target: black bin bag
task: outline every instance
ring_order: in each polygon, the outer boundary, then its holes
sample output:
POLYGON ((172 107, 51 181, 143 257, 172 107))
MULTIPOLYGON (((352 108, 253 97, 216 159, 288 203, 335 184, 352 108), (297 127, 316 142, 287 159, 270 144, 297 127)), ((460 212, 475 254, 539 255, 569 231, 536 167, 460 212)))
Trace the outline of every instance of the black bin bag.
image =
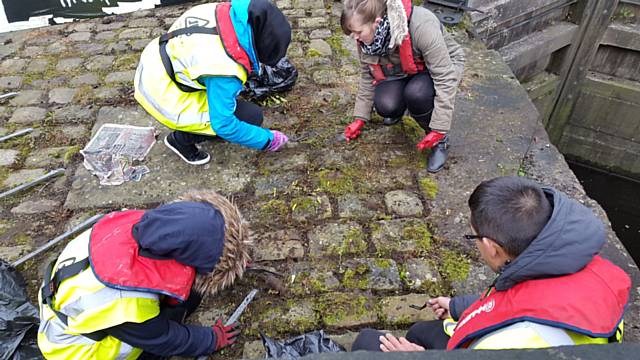
POLYGON ((267 354, 266 358, 273 358, 290 360, 299 358, 308 354, 345 352, 345 350, 342 346, 325 336, 324 332, 321 330, 303 334, 283 341, 276 341, 261 333, 262 340, 267 354))
POLYGON ((24 280, 17 270, 0 258, 0 359, 16 360, 37 359, 44 359, 37 347, 36 341, 38 322, 39 324, 37 308, 30 303, 27 296, 24 280))
POLYGON ((275 93, 284 92, 292 89, 296 82, 298 73, 294 65, 289 61, 287 57, 284 57, 273 67, 264 64, 262 72, 259 76, 251 76, 247 81, 243 90, 242 94, 247 97, 257 100, 263 100, 269 95, 275 93))

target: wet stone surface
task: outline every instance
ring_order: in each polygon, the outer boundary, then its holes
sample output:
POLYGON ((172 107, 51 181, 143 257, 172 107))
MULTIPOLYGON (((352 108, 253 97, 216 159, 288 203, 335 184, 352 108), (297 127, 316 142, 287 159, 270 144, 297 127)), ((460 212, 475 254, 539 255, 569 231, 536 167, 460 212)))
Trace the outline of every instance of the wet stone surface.
POLYGON ((253 249, 253 260, 258 261, 273 260, 296 259, 304 257, 304 249, 301 236, 296 230, 281 230, 279 231, 257 235, 256 243, 253 249))
POLYGON ((400 216, 417 216, 422 215, 423 207, 421 200, 416 194, 400 190, 385 193, 385 202, 390 211, 400 216))
POLYGON ((8 188, 14 187, 31 181, 45 174, 45 169, 23 169, 17 171, 11 172, 7 178, 3 181, 3 187, 8 188))
POLYGON ((367 245, 362 228, 359 224, 352 222, 346 224, 338 223, 331 223, 317 227, 309 232, 307 236, 309 240, 309 249, 311 257, 322 257, 328 255, 334 255, 355 254, 363 252, 367 249, 367 245))
POLYGON ((419 321, 427 321, 436 319, 434 313, 428 308, 421 310, 417 310, 408 306, 413 305, 422 306, 428 300, 428 296, 421 294, 406 294, 406 295, 387 297, 381 300, 381 313, 384 318, 385 323, 396 326, 403 325, 407 326, 419 321))
MULTIPOLYGON (((410 288, 416 290, 422 290, 427 289, 432 285, 437 284, 441 281, 441 277, 433 265, 429 261, 419 258, 409 259, 405 262, 405 265, 404 283, 410 288)), ((435 296, 439 294, 431 294, 435 296)))
POLYGON ((420 219, 397 219, 399 220, 380 221, 371 225, 372 230, 371 234, 371 238, 376 248, 377 252, 381 254, 398 253, 404 252, 413 253, 420 251, 428 251, 431 246, 431 235, 424 220, 420 219))
POLYGON ((342 285, 346 288, 350 289, 390 291, 393 290, 399 290, 402 286, 397 265, 394 260, 382 258, 370 258, 368 259, 354 259, 344 262, 345 269, 343 274, 342 285))
POLYGON ((18 206, 11 209, 11 213, 18 215, 33 215, 53 211, 59 208, 61 204, 58 201, 45 199, 33 201, 27 201, 23 202, 18 206))
POLYGON ((10 149, 0 149, 0 166, 9 166, 13 165, 16 161, 19 154, 19 151, 10 149))

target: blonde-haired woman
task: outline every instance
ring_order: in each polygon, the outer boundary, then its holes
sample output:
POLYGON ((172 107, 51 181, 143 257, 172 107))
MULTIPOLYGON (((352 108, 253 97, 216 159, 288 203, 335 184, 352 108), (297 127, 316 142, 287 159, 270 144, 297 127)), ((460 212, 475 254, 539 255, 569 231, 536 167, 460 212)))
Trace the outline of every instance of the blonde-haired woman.
POLYGON ((357 138, 365 124, 370 118, 373 107, 383 117, 385 126, 398 123, 406 110, 425 131, 426 135, 417 146, 419 150, 432 149, 427 165, 428 172, 437 172, 442 169, 448 156, 449 139, 447 135, 451 126, 456 91, 463 72, 464 62, 464 52, 442 25, 434 14, 425 8, 412 5, 410 0, 345 0, 341 20, 341 25, 344 33, 353 37, 358 43, 362 72, 354 110, 354 121, 346 127, 344 134, 348 141, 357 138))

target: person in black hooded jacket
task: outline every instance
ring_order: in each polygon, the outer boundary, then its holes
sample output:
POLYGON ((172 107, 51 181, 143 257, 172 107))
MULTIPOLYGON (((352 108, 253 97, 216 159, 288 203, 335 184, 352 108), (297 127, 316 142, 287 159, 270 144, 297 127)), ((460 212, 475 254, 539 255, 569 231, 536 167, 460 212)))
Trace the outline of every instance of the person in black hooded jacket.
POLYGON ((280 131, 261 127, 264 119, 262 109, 256 104, 243 100, 238 97, 248 79, 262 72, 262 64, 274 67, 285 56, 291 40, 291 27, 285 15, 270 0, 234 0, 230 2, 215 2, 197 5, 182 14, 172 25, 169 32, 151 41, 143 50, 136 72, 134 82, 136 99, 147 112, 162 124, 173 130, 164 140, 165 145, 187 163, 193 165, 203 165, 210 161, 211 156, 196 145, 203 142, 220 139, 258 150, 277 151, 288 141, 288 137, 280 131))
POLYGON ((192 357, 210 354, 234 343, 240 332, 238 324, 224 325, 221 320, 207 326, 184 324, 184 319, 195 310, 203 297, 213 296, 242 276, 249 259, 249 235, 248 226, 237 207, 226 198, 212 191, 187 193, 176 201, 148 210, 129 210, 110 213, 98 221, 93 227, 70 242, 51 266, 45 277, 40 296, 40 326, 38 332, 38 345, 46 359, 108 359, 160 358, 173 356, 192 357))
POLYGON ((426 349, 450 349, 462 348, 485 349, 534 348, 582 344, 599 344, 621 341, 623 312, 629 296, 630 278, 625 272, 598 255, 606 240, 603 223, 587 208, 553 188, 543 187, 528 179, 514 176, 497 178, 481 183, 469 198, 471 234, 464 236, 466 240, 474 242, 483 260, 498 276, 483 294, 429 299, 424 306, 430 306, 439 320, 419 322, 412 326, 405 337, 399 338, 370 329, 363 330, 353 344, 353 350, 387 351, 422 351, 426 349))

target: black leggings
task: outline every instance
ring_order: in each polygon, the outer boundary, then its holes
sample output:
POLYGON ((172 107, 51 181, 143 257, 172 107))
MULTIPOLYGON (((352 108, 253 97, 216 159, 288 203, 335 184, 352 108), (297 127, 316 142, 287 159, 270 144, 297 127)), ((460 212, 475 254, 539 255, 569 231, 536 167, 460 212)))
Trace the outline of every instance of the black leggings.
MULTIPOLYGON (((247 123, 258 126, 261 126, 264 120, 262 108, 256 104, 242 100, 238 100, 234 115, 240 120, 247 123)), ((216 136, 211 136, 186 132, 176 130, 174 133, 174 137, 179 144, 187 146, 210 140, 220 139, 216 136)))
POLYGON ((424 72, 408 77, 380 82, 375 88, 374 99, 374 106, 378 114, 383 117, 396 118, 402 116, 407 108, 411 115, 425 131, 430 131, 429 126, 431 116, 434 106, 435 90, 432 78, 428 72, 424 72))
MULTIPOLYGON (((450 337, 443 331, 443 321, 439 320, 427 321, 418 322, 411 326, 406 336, 407 340, 413 343, 421 346, 427 349, 446 349, 447 343, 450 337)), ((364 350, 365 351, 381 351, 379 337, 385 335, 383 332, 372 329, 363 329, 356 338, 352 346, 352 351, 364 350)))

